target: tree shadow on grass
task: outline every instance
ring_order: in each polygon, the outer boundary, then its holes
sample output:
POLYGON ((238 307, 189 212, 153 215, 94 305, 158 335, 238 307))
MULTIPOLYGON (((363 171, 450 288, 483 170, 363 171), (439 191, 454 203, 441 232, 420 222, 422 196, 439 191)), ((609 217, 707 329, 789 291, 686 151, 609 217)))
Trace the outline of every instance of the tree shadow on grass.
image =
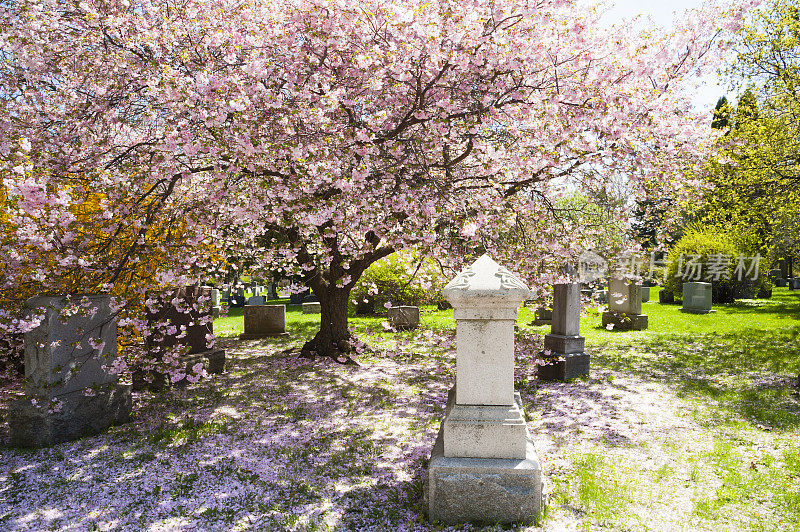
POLYGON ((229 365, 226 372, 194 385, 152 393, 136 394, 136 421, 95 436, 35 451, 4 449, 0 471, 0 529, 68 527, 90 528, 108 525, 142 530, 160 524, 173 528, 228 529, 243 522, 252 528, 277 530, 327 528, 326 519, 342 530, 398 530, 402 525, 421 521, 419 497, 423 464, 432 446, 435 433, 430 426, 441 416, 448 380, 438 361, 411 353, 407 364, 386 364, 354 368, 323 360, 312 362, 281 352, 291 341, 221 342, 228 349, 229 365))
POLYGON ((705 398, 728 413, 762 428, 788 430, 800 426, 800 402, 795 394, 800 361, 797 351, 800 326, 776 330, 747 330, 734 333, 699 335, 666 335, 645 339, 637 347, 606 347, 595 353, 594 361, 609 369, 667 383, 674 387, 679 396, 690 398, 705 398))

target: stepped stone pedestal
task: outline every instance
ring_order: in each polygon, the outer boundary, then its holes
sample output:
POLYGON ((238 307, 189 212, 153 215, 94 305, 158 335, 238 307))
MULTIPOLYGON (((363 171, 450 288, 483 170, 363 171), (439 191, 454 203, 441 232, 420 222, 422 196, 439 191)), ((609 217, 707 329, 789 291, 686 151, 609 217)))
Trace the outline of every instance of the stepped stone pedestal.
POLYGON ((542 380, 558 380, 562 381, 582 376, 588 375, 590 364, 590 355, 584 351, 585 338, 579 335, 580 325, 580 283, 568 283, 554 285, 554 298, 553 321, 550 334, 545 336, 544 345, 545 349, 551 351, 549 358, 550 364, 539 367, 538 374, 542 380))
POLYGON ((602 314, 602 325, 606 327, 611 324, 615 330, 643 330, 648 328, 648 316, 642 314, 642 287, 625 279, 615 278, 609 282, 609 310, 602 314))
POLYGON ((703 282, 684 282, 682 288, 683 306, 680 310, 685 313, 700 314, 707 314, 716 312, 712 307, 712 284, 703 282))
POLYGON ((445 416, 433 449, 424 486, 424 507, 429 520, 451 524, 472 522, 488 524, 527 522, 541 515, 544 503, 542 470, 528 431, 520 398, 514 391, 514 327, 518 308, 529 295, 529 290, 521 280, 485 255, 450 282, 443 291, 444 297, 453 305, 456 322, 456 383, 449 395, 445 416))
POLYGON ((27 302, 29 309, 44 309, 44 318, 38 327, 25 334, 25 397, 9 403, 8 418, 12 446, 39 447, 76 439, 86 435, 98 433, 110 426, 128 421, 131 413, 131 386, 118 384, 118 376, 105 369, 117 359, 117 331, 116 320, 112 315, 109 295, 87 295, 68 298, 64 296, 34 297, 27 302), (88 396, 83 391, 91 387, 94 395, 88 396))
POLYGON ((240 339, 255 339, 271 337, 286 336, 286 305, 249 305, 244 308, 244 333, 240 335, 240 339))

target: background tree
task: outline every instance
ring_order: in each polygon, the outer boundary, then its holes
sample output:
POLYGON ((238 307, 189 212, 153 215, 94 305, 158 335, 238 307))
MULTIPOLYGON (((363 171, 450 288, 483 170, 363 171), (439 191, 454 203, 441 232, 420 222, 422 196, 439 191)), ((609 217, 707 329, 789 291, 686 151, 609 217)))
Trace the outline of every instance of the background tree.
MULTIPOLYGON (((757 244, 752 251, 772 258, 783 255, 793 256, 798 253, 796 232, 790 230, 800 213, 800 97, 797 90, 800 86, 800 5, 796 0, 778 0, 753 13, 747 24, 740 32, 737 59, 727 71, 733 82, 743 88, 735 109, 731 111, 727 126, 730 130, 720 141, 719 155, 712 165, 710 180, 713 189, 707 196, 703 220, 720 227, 735 228, 734 232, 752 233, 757 244)), ((713 123, 723 128, 716 116, 713 123)))
MULTIPOLYGON (((681 185, 678 164, 696 164, 708 143, 699 117, 692 116, 678 88, 685 75, 715 63, 727 47, 724 30, 736 29, 748 2, 696 14, 669 36, 629 25, 607 28, 597 25, 597 12, 570 0, 496 0, 491 2, 294 0, 274 2, 184 1, 24 2, 11 0, 0 7, 3 63, 0 70, 4 154, 28 142, 33 166, 47 169, 47 185, 59 190, 77 172, 103 177, 116 187, 139 194, 155 185, 178 204, 191 204, 188 232, 206 238, 220 237, 222 228, 238 227, 223 244, 231 256, 271 235, 262 260, 302 275, 322 303, 321 328, 305 349, 334 356, 350 348, 346 309, 350 291, 368 265, 410 244, 446 252, 453 235, 489 245, 516 223, 513 212, 543 212, 541 199, 559 194, 551 182, 567 179, 586 165, 604 168, 604 176, 632 175, 660 191, 692 190, 681 185)), ((535 264, 570 247, 554 245, 523 250, 518 265, 535 264)))

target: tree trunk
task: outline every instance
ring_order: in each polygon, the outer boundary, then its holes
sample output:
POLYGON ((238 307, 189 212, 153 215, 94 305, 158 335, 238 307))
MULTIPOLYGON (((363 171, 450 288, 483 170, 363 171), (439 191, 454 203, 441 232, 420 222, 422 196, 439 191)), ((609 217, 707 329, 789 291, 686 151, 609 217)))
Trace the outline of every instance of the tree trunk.
POLYGON ((348 302, 350 294, 350 289, 336 288, 331 288, 315 291, 321 307, 320 328, 316 335, 303 346, 302 353, 305 357, 314 355, 329 356, 340 362, 349 363, 355 362, 346 355, 351 351, 351 337, 348 326, 348 302))

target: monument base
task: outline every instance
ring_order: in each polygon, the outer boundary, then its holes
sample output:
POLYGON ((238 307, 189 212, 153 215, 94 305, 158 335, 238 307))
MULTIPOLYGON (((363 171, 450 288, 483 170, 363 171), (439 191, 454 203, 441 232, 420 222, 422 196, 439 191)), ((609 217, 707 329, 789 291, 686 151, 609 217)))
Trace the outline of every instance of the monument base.
POLYGON ((590 355, 587 353, 571 353, 569 354, 555 354, 547 361, 552 362, 544 366, 539 366, 537 375, 540 380, 547 381, 565 381, 571 379, 589 375, 590 363, 590 355))
MULTIPOLYGON (((180 358, 184 364, 185 370, 188 374, 197 363, 201 363, 206 373, 217 374, 223 373, 226 360, 226 353, 224 349, 213 349, 206 351, 185 355, 180 358)), ((171 384, 170 380, 168 375, 155 371, 146 372, 138 370, 134 370, 132 377, 134 391, 139 391, 147 389, 151 391, 158 391, 167 387, 171 384)))
POLYGON ((532 325, 535 326, 552 325, 552 320, 542 319, 537 319, 539 318, 532 320, 532 325))
POLYGON ((717 311, 712 309, 690 308, 683 307, 679 309, 681 312, 693 314, 709 314, 714 313, 717 311))
POLYGON ((239 339, 242 340, 248 340, 269 338, 284 337, 290 336, 287 332, 277 333, 244 333, 240 334, 239 339))
POLYGON ((602 326, 606 328, 609 324, 613 324, 615 330, 644 330, 648 328, 648 316, 641 314, 629 314, 613 311, 607 311, 602 313, 602 326))
POLYGON ((444 457, 443 426, 439 432, 432 453, 423 487, 423 506, 429 521, 450 524, 475 523, 486 524, 533 523, 542 515, 546 500, 542 471, 530 436, 526 438, 527 450, 526 459, 501 459, 444 457))
POLYGON ((547 334, 544 339, 544 348, 551 351, 555 354, 574 353, 583 353, 585 348, 585 338, 579 335, 570 336, 553 334, 547 334))
POLYGON ((48 405, 34 405, 28 397, 12 401, 9 405, 8 411, 11 445, 18 447, 42 447, 73 440, 89 435, 98 434, 110 426, 129 422, 132 408, 131 385, 113 385, 112 389, 98 391, 91 397, 84 395, 82 390, 72 392, 58 398, 61 403, 60 409, 56 412, 48 412, 48 405))

